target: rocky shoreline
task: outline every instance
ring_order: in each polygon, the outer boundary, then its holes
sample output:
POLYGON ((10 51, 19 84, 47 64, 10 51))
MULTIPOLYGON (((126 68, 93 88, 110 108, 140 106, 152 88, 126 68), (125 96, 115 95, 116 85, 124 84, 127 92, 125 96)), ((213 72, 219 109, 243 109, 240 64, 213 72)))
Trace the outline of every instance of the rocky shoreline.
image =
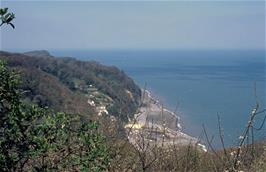
POLYGON ((205 146, 196 138, 182 132, 182 128, 180 122, 180 118, 173 112, 163 107, 163 106, 159 101, 154 98, 150 92, 146 90, 142 90, 142 104, 139 109, 139 113, 135 114, 135 118, 128 123, 125 127, 128 131, 128 138, 130 142, 134 145, 138 145, 137 143, 140 139, 141 136, 143 141, 144 140, 160 145, 173 145, 171 144, 183 146, 191 144, 197 146, 203 150, 207 151, 205 146))

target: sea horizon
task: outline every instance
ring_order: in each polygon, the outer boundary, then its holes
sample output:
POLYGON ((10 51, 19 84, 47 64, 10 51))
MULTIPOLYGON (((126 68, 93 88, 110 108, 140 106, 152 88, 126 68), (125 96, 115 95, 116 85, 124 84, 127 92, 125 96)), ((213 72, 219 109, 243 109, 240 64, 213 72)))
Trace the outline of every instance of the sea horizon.
MULTIPOLYGON (((245 127, 250 113, 256 102, 254 90, 256 84, 256 93, 260 103, 261 108, 265 108, 265 51, 263 50, 251 50, 195 51, 183 51, 175 50, 171 51, 165 50, 160 50, 156 51, 152 50, 139 51, 115 50, 105 50, 63 51, 50 51, 52 55, 61 56, 74 57, 81 60, 92 60, 97 61, 105 65, 112 65, 116 66, 132 77, 139 86, 143 88, 146 82, 147 87, 158 100, 163 103, 165 107, 172 111, 174 111, 178 103, 178 114, 181 118, 182 127, 186 133, 199 138, 203 137, 202 124, 206 127, 208 133, 215 136, 214 144, 216 148, 221 146, 219 139, 218 130, 217 113, 221 116, 221 124, 224 131, 225 142, 227 147, 237 145, 238 139, 245 127)), ((258 134, 256 138, 265 138, 266 126, 264 130, 258 134)))
MULTIPOLYGON (((53 55, 57 57, 73 57, 81 60, 88 61, 93 60, 105 65, 109 65, 116 66, 130 76, 142 89, 147 83, 147 88, 168 110, 175 111, 177 105, 177 115, 181 117, 181 122, 184 132, 194 137, 204 139, 202 125, 204 124, 210 137, 215 135, 214 146, 218 148, 221 147, 219 139, 217 114, 221 115, 221 124, 224 132, 225 142, 227 147, 233 146, 237 145, 238 139, 245 127, 250 113, 256 102, 254 90, 256 84, 256 93, 259 100, 261 108, 265 108, 265 75, 265 50, 167 50, 71 50, 47 50, 53 55)), ((265 138, 266 128, 265 125, 263 130, 256 135, 256 139, 265 138)))

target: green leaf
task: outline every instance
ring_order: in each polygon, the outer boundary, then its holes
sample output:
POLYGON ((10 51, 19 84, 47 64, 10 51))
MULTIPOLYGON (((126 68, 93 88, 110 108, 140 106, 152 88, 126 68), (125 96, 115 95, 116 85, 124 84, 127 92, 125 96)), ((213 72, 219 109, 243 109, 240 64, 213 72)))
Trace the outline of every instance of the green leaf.
POLYGON ((7 13, 8 9, 9 8, 0 8, 0 15, 5 15, 7 13))

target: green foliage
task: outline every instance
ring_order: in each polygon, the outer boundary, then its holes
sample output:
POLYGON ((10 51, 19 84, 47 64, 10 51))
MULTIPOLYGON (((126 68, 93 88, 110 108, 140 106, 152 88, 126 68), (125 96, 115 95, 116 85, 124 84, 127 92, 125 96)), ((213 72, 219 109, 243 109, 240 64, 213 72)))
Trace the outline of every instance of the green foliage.
POLYGON ((13 13, 8 13, 8 8, 0 8, 0 18, 1 22, 0 27, 4 24, 10 25, 14 30, 15 26, 10 22, 15 18, 15 14, 13 13))
POLYGON ((110 114, 123 121, 127 121, 129 116, 133 118, 133 115, 136 111, 140 102, 140 97, 141 93, 140 89, 131 78, 129 78, 126 74, 115 67, 108 67, 95 62, 84 62, 76 60, 72 58, 55 58, 45 51, 38 51, 36 52, 30 52, 23 54, 15 54, 4 52, 0 52, 0 58, 7 60, 10 67, 16 68, 20 70, 22 74, 22 86, 23 90, 30 90, 25 94, 29 99, 34 101, 45 107, 46 106, 53 108, 53 109, 71 113, 79 111, 84 114, 84 109, 88 109, 87 97, 83 95, 89 94, 89 85, 91 85, 95 88, 102 94, 111 98, 112 102, 106 108, 110 110, 110 114))
POLYGON ((105 139, 98 131, 98 126, 95 122, 91 122, 80 124, 78 119, 73 119, 73 115, 69 115, 64 113, 55 113, 45 109, 34 106, 25 105, 20 100, 20 93, 18 89, 19 80, 18 75, 6 68, 4 62, 0 60, 0 145, 0 167, 1 171, 68 171, 72 170, 87 171, 102 171, 106 170, 109 162, 109 153, 105 143, 105 139))

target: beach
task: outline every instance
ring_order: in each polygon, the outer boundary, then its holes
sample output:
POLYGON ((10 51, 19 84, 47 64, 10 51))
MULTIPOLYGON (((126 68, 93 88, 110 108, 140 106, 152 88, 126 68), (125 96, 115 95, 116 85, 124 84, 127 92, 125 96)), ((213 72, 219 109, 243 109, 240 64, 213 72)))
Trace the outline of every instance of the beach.
POLYGON ((139 109, 139 111, 134 117, 125 127, 128 132, 128 139, 133 145, 138 146, 140 141, 145 141, 154 144, 164 146, 177 145, 181 146, 192 145, 199 146, 202 150, 207 151, 204 145, 200 143, 200 140, 187 134, 182 132, 182 128, 180 122, 180 118, 173 112, 163 107, 163 106, 159 101, 154 98, 150 92, 146 90, 142 90, 142 103, 139 109))

